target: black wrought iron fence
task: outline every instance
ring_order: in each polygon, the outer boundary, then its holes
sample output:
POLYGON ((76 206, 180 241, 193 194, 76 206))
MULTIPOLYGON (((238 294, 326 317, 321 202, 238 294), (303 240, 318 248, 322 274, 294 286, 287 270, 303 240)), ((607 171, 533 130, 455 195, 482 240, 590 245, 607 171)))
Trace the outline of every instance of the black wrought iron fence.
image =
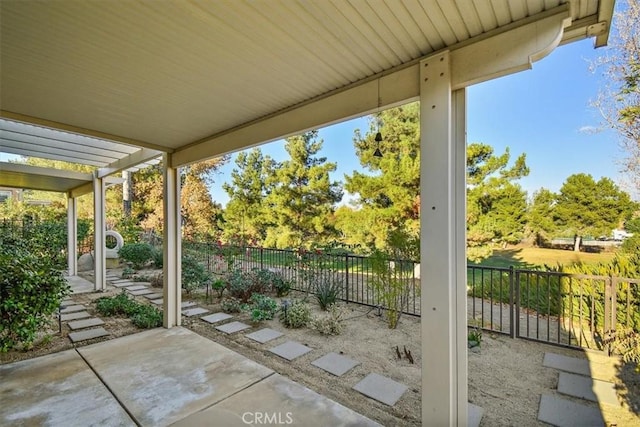
MULTIPOLYGON (((513 337, 539 341, 562 346, 604 349, 609 338, 618 327, 640 330, 640 279, 571 274, 562 272, 467 265, 468 325, 513 337)), ((321 251, 299 251, 253 247, 238 247, 198 242, 183 242, 183 252, 197 257, 213 274, 224 275, 230 268, 267 269, 279 273, 290 282, 295 290, 312 293, 315 281, 309 279, 332 273, 332 279, 344 283, 340 299, 349 303, 385 308, 383 300, 372 284, 376 279, 372 259, 343 252, 321 251)), ((415 262, 404 260, 388 260, 392 268, 401 270, 407 297, 402 307, 403 313, 420 317, 420 290, 419 267, 415 262)))

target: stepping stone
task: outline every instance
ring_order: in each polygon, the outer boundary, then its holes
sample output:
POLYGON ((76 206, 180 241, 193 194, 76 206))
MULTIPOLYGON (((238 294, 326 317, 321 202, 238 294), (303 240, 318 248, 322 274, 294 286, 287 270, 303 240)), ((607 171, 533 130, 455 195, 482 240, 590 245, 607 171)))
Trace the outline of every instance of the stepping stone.
POLYGON ((68 321, 82 319, 92 317, 89 313, 85 311, 80 311, 82 312, 77 312, 66 314, 61 314, 61 316, 60 320, 63 321, 68 321))
POLYGON ((267 342, 277 338, 284 335, 283 333, 269 328, 265 328, 258 331, 246 335, 246 337, 253 340, 263 344, 267 342))
POLYGON ((190 317, 210 312, 211 311, 200 307, 196 307, 194 308, 190 308, 182 311, 182 314, 188 317, 190 317))
POLYGON ((136 281, 133 283, 139 284, 137 285, 147 286, 151 286, 151 282, 141 281, 136 281))
POLYGON ((408 387, 389 378, 373 373, 371 373, 361 381, 354 386, 353 389, 373 399, 388 405, 393 406, 401 397, 406 391, 408 387))
POLYGON ((475 404, 468 403, 468 414, 467 427, 479 427, 480 425, 483 414, 483 409, 475 404))
POLYGON ((69 334, 69 338, 73 343, 92 339, 100 337, 109 335, 105 329, 100 327, 101 328, 92 329, 79 332, 74 332, 69 334))
POLYGON ((90 327, 103 325, 104 323, 105 322, 98 318, 90 318, 86 319, 73 321, 68 323, 69 328, 72 330, 82 329, 90 327))
POLYGON ((605 423, 599 408, 577 403, 572 401, 548 395, 542 395, 541 397, 538 415, 538 420, 542 421, 555 426, 562 427, 587 426, 604 426, 605 423))
POLYGON ((197 304, 194 302, 189 301, 185 302, 182 302, 181 304, 181 308, 187 308, 195 306, 197 304))
POLYGON ((132 283, 134 282, 130 279, 128 279, 121 278, 111 281, 115 284, 126 283, 132 283))
POLYGON ((71 299, 65 299, 61 301, 60 305, 62 306, 66 306, 75 305, 76 303, 71 299))
POLYGON ((559 375, 558 388, 558 392, 568 395, 596 402, 619 406, 619 402, 615 391, 615 387, 613 383, 594 379, 584 376, 561 372, 559 375))
POLYGON ((129 281, 125 281, 127 282, 112 283, 112 286, 119 288, 134 286, 134 283, 129 281))
POLYGON ((129 291, 136 291, 148 289, 147 288, 146 286, 138 285, 133 285, 135 286, 130 286, 126 287, 126 290, 129 291))
POLYGON ((215 328, 220 331, 225 333, 230 334, 243 330, 250 328, 251 326, 245 324, 241 322, 236 321, 230 323, 219 326, 215 328))
POLYGON ((212 324, 215 323, 232 318, 233 316, 230 315, 226 313, 218 312, 220 313, 215 313, 207 316, 201 317, 201 320, 203 320, 207 322, 212 324))
POLYGON ((147 294, 143 296, 146 298, 152 300, 160 298, 163 298, 163 294, 158 293, 154 293, 152 294, 147 294))
POLYGON ((147 288, 139 290, 131 291, 129 293, 134 296, 141 296, 150 294, 154 293, 154 291, 147 288))
POLYGON ((313 350, 312 349, 300 343, 293 341, 288 341, 273 348, 269 349, 269 351, 287 360, 291 361, 313 350))
POLYGON ((86 310, 86 306, 79 304, 77 305, 71 305, 67 306, 59 312, 62 314, 72 313, 86 310))
POLYGON ((336 353, 332 352, 310 363, 336 376, 341 376, 359 364, 360 362, 341 355, 336 353))
POLYGON ((591 376, 591 371, 589 365, 589 361, 586 359, 582 359, 560 355, 552 353, 545 353, 543 362, 543 366, 557 369, 563 371, 569 372, 582 375, 589 377, 591 376))
POLYGON ((164 298, 158 298, 160 299, 155 299, 151 300, 152 303, 156 305, 163 305, 164 300, 162 299, 164 298))

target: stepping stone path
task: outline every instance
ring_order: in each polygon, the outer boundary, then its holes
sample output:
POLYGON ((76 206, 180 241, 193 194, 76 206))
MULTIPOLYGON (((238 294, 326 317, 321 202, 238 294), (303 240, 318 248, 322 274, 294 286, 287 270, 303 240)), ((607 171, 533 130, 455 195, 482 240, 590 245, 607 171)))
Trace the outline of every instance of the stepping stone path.
POLYGON ((372 372, 352 388, 366 396, 385 404, 392 406, 399 400, 406 391, 408 387, 391 379, 372 372))
POLYGON ((70 305, 66 306, 61 310, 60 311, 61 314, 65 314, 83 311, 86 310, 86 306, 79 304, 75 305, 70 305))
POLYGON ((182 309, 192 307, 196 305, 196 303, 195 302, 187 301, 188 302, 183 302, 181 303, 181 307, 182 309))
POLYGON ((154 293, 152 294, 148 294, 144 295, 144 297, 151 300, 163 298, 163 294, 158 293, 154 293))
POLYGON ((595 402, 605 403, 616 406, 619 405, 618 399, 615 390, 615 384, 608 382, 594 379, 584 376, 561 372, 559 375, 558 388, 558 392, 571 396, 588 400, 595 402))
POLYGON ((163 298, 158 298, 160 299, 155 299, 151 300, 152 303, 158 305, 162 305, 163 303, 163 298))
POLYGON ((230 334, 241 331, 242 330, 250 328, 251 326, 245 324, 237 321, 229 323, 219 326, 215 328, 220 331, 225 333, 230 334))
POLYGON ((126 290, 130 292, 132 291, 147 290, 147 288, 146 286, 138 285, 133 285, 135 286, 130 286, 126 287, 126 290))
POLYGON ((605 426, 604 420, 600 412, 599 408, 588 406, 564 399, 548 395, 542 395, 538 415, 538 420, 542 421, 555 426, 562 427, 587 426, 605 426))
POLYGON ((246 337, 253 340, 263 344, 284 335, 283 333, 269 328, 265 328, 258 331, 246 335, 246 337))
POLYGON ((109 334, 104 328, 100 327, 95 329, 90 329, 78 332, 73 332, 69 334, 69 337, 73 343, 87 340, 109 335, 109 334))
POLYGON ((75 320, 92 317, 89 313, 85 311, 80 311, 82 312, 77 312, 65 314, 61 314, 60 316, 60 320, 64 322, 65 321, 75 320))
POLYGON ((216 323, 232 318, 232 316, 228 314, 220 312, 219 313, 215 313, 207 316, 201 317, 201 320, 205 321, 212 324, 216 323))
POLYGON ((543 362, 543 366, 557 369, 563 371, 586 376, 590 376, 591 372, 588 360, 565 356, 552 353, 545 353, 543 362))
MULTIPOLYGON (((612 383, 591 378, 591 370, 589 364, 589 360, 565 356, 552 353, 545 353, 543 366, 553 368, 563 372, 559 373, 557 389, 559 393, 602 404, 619 405, 614 384, 612 383)), ((538 420, 560 427, 582 425, 586 426, 605 425, 600 409, 596 407, 551 395, 542 395, 539 407, 538 420)))
POLYGON ((467 423, 468 427, 479 427, 483 414, 483 409, 475 404, 468 403, 468 416, 467 423))
POLYGON ((109 335, 109 334, 104 328, 100 327, 92 329, 86 329, 98 326, 103 325, 104 321, 98 318, 93 318, 86 310, 86 306, 76 303, 71 299, 66 299, 61 303, 60 318, 60 322, 68 322, 68 326, 73 332, 69 333, 68 336, 72 343, 76 343, 109 335))
POLYGON ((302 356, 308 352, 312 351, 312 349, 300 343, 293 341, 288 341, 284 343, 273 348, 269 349, 269 351, 285 359, 290 361, 302 356))
POLYGON ((73 321, 68 323, 69 329, 74 330, 83 329, 95 326, 99 326, 104 324, 104 321, 98 318, 89 318, 87 319, 73 321))
POLYGON ((136 285, 132 282, 126 281, 128 282, 112 283, 112 287, 113 286, 117 288, 125 288, 131 286, 133 286, 136 285))
POLYGON ((311 362, 311 364, 336 376, 341 376, 361 363, 360 362, 333 352, 311 362))
POLYGON ((130 291, 129 293, 134 296, 141 296, 153 293, 155 292, 147 288, 143 288, 145 289, 130 291))
POLYGON ((207 313, 209 312, 209 310, 199 307, 195 307, 193 308, 189 308, 185 310, 182 311, 182 315, 189 317, 207 313))

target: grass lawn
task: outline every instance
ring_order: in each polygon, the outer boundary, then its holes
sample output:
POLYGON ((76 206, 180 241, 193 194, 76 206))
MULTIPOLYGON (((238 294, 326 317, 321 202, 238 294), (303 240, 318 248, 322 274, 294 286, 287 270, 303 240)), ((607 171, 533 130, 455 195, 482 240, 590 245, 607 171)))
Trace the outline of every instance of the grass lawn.
MULTIPOLYGON (((504 267, 527 268, 546 265, 551 266, 555 266, 558 264, 569 265, 581 262, 588 264, 595 264, 601 262, 608 262, 613 258, 614 252, 591 253, 583 252, 575 252, 567 250, 539 248, 535 247, 515 247, 517 248, 496 249, 491 257, 477 264, 492 267, 504 267)), ((470 261, 469 265, 474 265, 470 261)))

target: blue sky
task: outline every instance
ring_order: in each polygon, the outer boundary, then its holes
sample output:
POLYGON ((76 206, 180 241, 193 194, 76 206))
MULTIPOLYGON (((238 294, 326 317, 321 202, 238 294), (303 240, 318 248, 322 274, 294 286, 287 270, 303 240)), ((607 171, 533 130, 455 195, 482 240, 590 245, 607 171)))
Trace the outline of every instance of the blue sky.
MULTIPOLYGON (((611 178, 620 186, 624 186, 624 179, 619 173, 618 163, 624 154, 619 148, 617 134, 608 130, 599 130, 603 121, 590 103, 598 94, 601 76, 590 71, 589 64, 603 53, 603 49, 594 50, 592 39, 558 47, 552 54, 533 65, 533 69, 470 87, 467 93, 467 122, 468 142, 480 142, 492 145, 497 153, 502 153, 509 146, 513 160, 524 151, 531 171, 529 176, 521 180, 520 184, 530 194, 543 187, 557 192, 567 177, 575 173, 589 173, 597 180, 604 176, 611 178)), ((320 154, 337 163, 337 170, 331 179, 345 181, 343 176, 361 168, 352 143, 354 129, 368 130, 368 119, 364 117, 321 129, 319 133, 325 144, 320 154)), ((235 166, 233 159, 222 168, 211 191, 215 201, 224 205, 229 199, 221 186, 235 166)), ((264 152, 279 161, 287 159, 282 140, 261 147, 264 152)))

